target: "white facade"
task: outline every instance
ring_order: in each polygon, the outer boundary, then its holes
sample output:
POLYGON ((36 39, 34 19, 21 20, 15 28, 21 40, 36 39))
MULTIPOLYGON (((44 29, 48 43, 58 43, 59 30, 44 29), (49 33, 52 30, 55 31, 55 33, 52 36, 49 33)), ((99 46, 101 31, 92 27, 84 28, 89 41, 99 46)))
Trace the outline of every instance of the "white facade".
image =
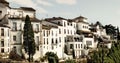
POLYGON ((83 54, 84 56, 83 52, 85 43, 84 42, 84 36, 80 35, 70 35, 72 36, 67 36, 67 41, 66 45, 68 50, 67 49, 68 53, 68 54, 72 54, 73 49, 74 49, 75 55, 76 58, 80 58, 83 54))
MULTIPOLYGON (((10 48, 11 46, 10 43, 11 45, 10 40, 10 32, 9 27, 8 27, 4 25, 2 25, 2 27, 0 23, 0 53, 4 55, 5 57, 8 53, 9 55, 9 53, 11 49, 10 48), (4 26, 5 26, 5 27, 4 28, 4 26)), ((7 55, 7 57, 8 57, 8 56, 7 55)))
POLYGON ((101 29, 99 25, 97 26, 96 27, 97 32, 90 32, 92 31, 88 29, 90 28, 88 21, 87 22, 87 18, 83 17, 80 16, 80 17, 73 19, 70 21, 66 19, 60 17, 56 17, 45 19, 45 20, 41 22, 40 20, 36 18, 35 13, 36 13, 34 9, 26 7, 14 8, 9 8, 9 7, 2 4, 0 4, 0 20, 2 20, 4 16, 5 17, 7 18, 7 23, 1 22, 0 23, 2 23, 6 25, 6 27, 0 26, 0 33, 3 34, 4 32, 4 36, 2 35, 0 35, 0 53, 8 53, 13 49, 11 48, 16 48, 17 53, 20 55, 23 53, 26 57, 27 59, 28 55, 24 52, 22 45, 23 44, 23 40, 24 22, 24 18, 25 18, 27 14, 28 16, 29 14, 30 18, 34 33, 34 38, 36 46, 37 46, 35 55, 32 57, 36 60, 45 55, 46 52, 53 52, 57 54, 60 60, 61 59, 66 58, 67 54, 64 53, 64 49, 66 44, 68 48, 68 54, 71 53, 72 49, 72 46, 75 51, 75 54, 76 58, 80 58, 81 55, 86 55, 84 51, 85 50, 85 46, 87 46, 91 48, 95 48, 97 46, 96 39, 94 36, 94 35, 99 36, 105 36, 110 37, 108 36, 107 36, 106 31, 105 29, 101 29), (72 41, 67 40, 69 39, 68 36, 72 36, 73 41, 72 39, 72 41))

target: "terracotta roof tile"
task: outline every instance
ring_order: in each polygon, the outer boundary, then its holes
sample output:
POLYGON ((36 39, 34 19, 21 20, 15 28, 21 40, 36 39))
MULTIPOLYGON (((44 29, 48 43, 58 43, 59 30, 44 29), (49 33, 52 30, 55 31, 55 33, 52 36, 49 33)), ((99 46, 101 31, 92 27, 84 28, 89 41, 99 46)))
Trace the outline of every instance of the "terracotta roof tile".
POLYGON ((19 7, 23 10, 32 11, 36 11, 36 10, 30 7, 19 7))

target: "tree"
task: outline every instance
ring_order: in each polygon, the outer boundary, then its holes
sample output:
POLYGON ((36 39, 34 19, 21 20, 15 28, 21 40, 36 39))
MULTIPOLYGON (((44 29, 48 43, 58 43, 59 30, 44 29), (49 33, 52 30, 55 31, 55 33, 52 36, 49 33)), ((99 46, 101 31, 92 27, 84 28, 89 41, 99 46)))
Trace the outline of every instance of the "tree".
POLYGON ((34 38, 34 34, 31 23, 29 16, 27 15, 25 19, 24 30, 23 34, 23 38, 24 42, 23 40, 23 46, 25 50, 25 51, 29 56, 29 63, 33 57, 33 56, 35 53, 36 48, 34 38))
POLYGON ((111 36, 112 39, 116 38, 114 37, 116 34, 116 29, 113 25, 109 24, 110 25, 105 25, 106 33, 111 36))
POLYGON ((117 27, 117 39, 120 40, 119 29, 119 27, 117 27))
POLYGON ((51 52, 47 52, 45 55, 45 56, 49 63, 59 63, 59 61, 58 57, 55 53, 51 52))

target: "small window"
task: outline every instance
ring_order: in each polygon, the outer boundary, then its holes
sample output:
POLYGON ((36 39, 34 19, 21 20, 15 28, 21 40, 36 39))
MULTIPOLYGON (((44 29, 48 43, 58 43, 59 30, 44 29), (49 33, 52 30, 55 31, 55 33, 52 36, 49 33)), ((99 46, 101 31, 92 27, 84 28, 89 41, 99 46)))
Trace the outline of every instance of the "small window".
POLYGON ((4 48, 2 48, 1 51, 1 53, 4 53, 4 48))
POLYGON ((59 34, 61 34, 61 29, 59 29, 59 34))
POLYGON ((13 36, 13 41, 16 41, 16 36, 13 36))
POLYGON ((66 34, 66 29, 64 29, 64 34, 66 34))
POLYGON ((43 34, 45 37, 45 30, 43 30, 43 34))
POLYGON ((82 49, 82 45, 81 43, 81 47, 82 49))
POLYGON ((67 30, 68 32, 69 35, 69 30, 67 30))
POLYGON ((61 37, 59 37, 59 41, 61 44, 61 37))
POLYGON ((70 49, 73 49, 74 48, 73 44, 70 44, 70 49))
POLYGON ((8 30, 8 37, 9 35, 9 28, 8 30))
POLYGON ((66 23, 64 21, 64 26, 66 26, 66 23))
POLYGON ((56 38, 56 40, 56 45, 58 42, 56 38))
POLYGON ((1 47, 4 47, 4 40, 2 38, 1 43, 1 47))
POLYGON ((76 47, 77 49, 77 45, 76 43, 76 47))
POLYGON ((78 44, 78 48, 80 48, 80 44, 78 44))
POLYGON ((53 35, 53 30, 52 32, 52 37, 53 35))
POLYGON ((60 25, 60 22, 57 23, 60 25))
POLYGON ((48 44, 48 37, 47 39, 47 46, 48 44))
POLYGON ((17 23, 15 22, 13 22, 13 31, 16 31, 17 29, 17 23))
POLYGON ((1 36, 4 36, 4 29, 1 29, 1 36))
POLYGON ((39 29, 39 24, 36 24, 36 30, 38 33, 39 29))
POLYGON ((54 44, 54 41, 52 37, 52 44, 54 44))
POLYGON ((45 43, 45 37, 44 39, 44 45, 45 43))

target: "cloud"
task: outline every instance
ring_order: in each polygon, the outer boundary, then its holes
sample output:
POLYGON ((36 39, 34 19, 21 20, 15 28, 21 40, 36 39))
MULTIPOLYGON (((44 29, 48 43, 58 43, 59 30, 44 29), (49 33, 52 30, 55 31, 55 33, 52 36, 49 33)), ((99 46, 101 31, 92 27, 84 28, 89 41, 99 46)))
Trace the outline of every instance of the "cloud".
POLYGON ((57 3, 64 4, 73 5, 77 3, 77 0, 56 0, 57 3))
POLYGON ((44 0, 34 0, 39 4, 41 4, 47 6, 52 6, 54 5, 44 0))
POLYGON ((12 3, 13 2, 21 6, 26 7, 31 7, 35 9, 35 11, 36 9, 38 13, 45 13, 46 14, 48 12, 37 4, 32 1, 34 0, 23 0, 25 1, 21 0, 7 0, 7 1, 12 3))

